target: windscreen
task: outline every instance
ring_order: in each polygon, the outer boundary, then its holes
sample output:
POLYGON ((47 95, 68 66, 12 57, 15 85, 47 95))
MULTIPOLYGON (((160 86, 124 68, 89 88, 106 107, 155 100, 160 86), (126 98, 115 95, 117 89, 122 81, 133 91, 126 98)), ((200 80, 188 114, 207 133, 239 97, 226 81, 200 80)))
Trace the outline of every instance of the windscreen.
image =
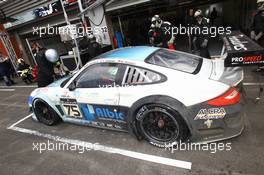
POLYGON ((181 71, 192 74, 194 74, 198 73, 200 65, 202 64, 202 58, 197 56, 181 52, 169 50, 167 49, 160 49, 151 56, 145 60, 147 61, 145 62, 152 64, 181 71))

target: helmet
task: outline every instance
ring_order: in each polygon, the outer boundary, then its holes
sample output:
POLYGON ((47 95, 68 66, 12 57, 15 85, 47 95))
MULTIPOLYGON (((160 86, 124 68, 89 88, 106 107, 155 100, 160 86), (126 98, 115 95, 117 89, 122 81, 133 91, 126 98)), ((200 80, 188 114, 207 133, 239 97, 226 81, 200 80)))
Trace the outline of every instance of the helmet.
POLYGON ((54 49, 48 49, 47 51, 46 49, 45 55, 46 59, 51 62, 54 63, 58 61, 59 60, 59 56, 57 51, 54 49))
POLYGON ((156 27, 160 27, 162 23, 162 21, 160 17, 158 16, 160 15, 154 15, 151 20, 152 25, 154 25, 156 27))
POLYGON ((257 6, 258 10, 264 10, 264 0, 257 0, 257 6))
POLYGON ((201 16, 202 16, 202 10, 197 10, 194 15, 195 18, 201 16))
POLYGON ((151 22, 156 22, 156 21, 160 22, 161 21, 161 17, 160 19, 159 15, 154 15, 152 18, 151 22))

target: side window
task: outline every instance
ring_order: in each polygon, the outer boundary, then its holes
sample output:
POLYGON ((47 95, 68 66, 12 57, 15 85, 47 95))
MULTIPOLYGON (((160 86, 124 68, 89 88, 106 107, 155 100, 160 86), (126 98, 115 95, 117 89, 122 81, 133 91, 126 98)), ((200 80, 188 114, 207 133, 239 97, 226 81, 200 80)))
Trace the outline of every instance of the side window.
POLYGON ((99 64, 95 64, 90 66, 85 70, 84 69, 84 73, 79 76, 79 78, 77 78, 76 87, 79 88, 97 88, 109 86, 113 86, 116 80, 116 77, 119 69, 117 64, 103 63, 99 64))
POLYGON ((144 69, 131 66, 127 66, 124 77, 122 84, 141 84, 145 84, 158 82, 164 79, 165 78, 161 75, 157 73, 147 70, 144 69))

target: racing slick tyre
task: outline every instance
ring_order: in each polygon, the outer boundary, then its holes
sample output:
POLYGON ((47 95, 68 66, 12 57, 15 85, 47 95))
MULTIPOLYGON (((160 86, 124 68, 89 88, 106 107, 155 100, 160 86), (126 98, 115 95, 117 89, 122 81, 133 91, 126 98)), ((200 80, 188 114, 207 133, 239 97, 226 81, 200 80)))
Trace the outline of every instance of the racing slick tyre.
POLYGON ((189 133, 187 125, 178 112, 171 108, 165 105, 161 104, 149 104, 141 107, 138 111, 136 115, 136 125, 137 129, 144 138, 151 144, 155 146, 162 147, 172 146, 180 141, 184 141, 187 137, 189 133))
POLYGON ((38 121, 46 125, 50 126, 58 124, 61 120, 61 119, 55 111, 45 102, 39 99, 37 99, 33 104, 33 109, 37 119, 38 119, 38 121))

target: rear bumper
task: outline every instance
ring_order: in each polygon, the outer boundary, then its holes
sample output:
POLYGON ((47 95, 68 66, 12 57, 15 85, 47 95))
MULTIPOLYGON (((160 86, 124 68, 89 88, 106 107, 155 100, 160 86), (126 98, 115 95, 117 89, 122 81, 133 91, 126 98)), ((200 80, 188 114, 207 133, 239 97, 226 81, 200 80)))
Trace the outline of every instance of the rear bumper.
POLYGON ((190 107, 189 111, 191 111, 190 119, 192 119, 192 125, 190 141, 193 142, 206 143, 218 141, 227 139, 235 137, 241 134, 244 128, 244 116, 245 114, 244 109, 244 105, 241 101, 239 104, 233 105, 220 107, 216 107, 204 104, 197 105, 190 107), (205 117, 201 117, 201 109, 206 109, 202 111, 213 111, 216 113, 212 113, 205 117), (198 114, 198 119, 197 117, 198 114))

